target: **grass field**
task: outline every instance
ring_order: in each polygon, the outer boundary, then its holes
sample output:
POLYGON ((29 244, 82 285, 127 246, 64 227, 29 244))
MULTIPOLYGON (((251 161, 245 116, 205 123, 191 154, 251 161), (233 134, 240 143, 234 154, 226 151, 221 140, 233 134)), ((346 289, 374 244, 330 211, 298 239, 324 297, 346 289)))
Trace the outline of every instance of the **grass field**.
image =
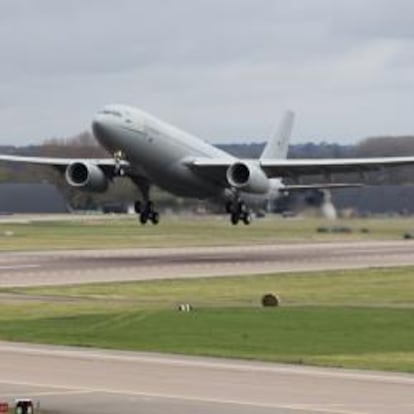
POLYGON ((244 277, 161 281, 92 285, 52 288, 3 289, 0 294, 0 339, 140 350, 243 358, 296 363, 392 370, 414 372, 414 267, 399 268, 269 275, 244 277), (268 291, 279 293, 283 305, 276 309, 264 309, 260 307, 260 296, 268 291), (195 312, 186 313, 176 312, 176 305, 183 302, 193 303, 195 312))
POLYGON ((135 219, 125 218, 102 217, 102 219, 91 219, 56 221, 37 221, 24 223, 0 222, 0 251, 103 248, 154 247, 208 245, 223 245, 253 243, 274 243, 279 242, 375 239, 400 239, 406 231, 414 230, 414 220, 409 218, 359 219, 341 220, 333 223, 317 219, 286 219, 271 217, 254 221, 251 226, 231 226, 226 216, 191 218, 165 217, 159 226, 141 226, 135 219), (323 226, 347 226, 353 231, 349 234, 317 233, 317 228, 323 226), (361 232, 362 228, 368 232, 361 232))

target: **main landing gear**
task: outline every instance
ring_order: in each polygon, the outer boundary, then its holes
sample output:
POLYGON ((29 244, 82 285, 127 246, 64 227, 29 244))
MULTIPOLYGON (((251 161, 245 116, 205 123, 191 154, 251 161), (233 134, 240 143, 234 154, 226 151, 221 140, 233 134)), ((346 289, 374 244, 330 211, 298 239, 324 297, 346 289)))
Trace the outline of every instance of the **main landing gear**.
POLYGON ((139 216, 139 222, 143 225, 150 221, 152 224, 157 225, 160 220, 160 216, 159 212, 155 210, 154 203, 150 199, 150 185, 149 181, 141 177, 136 176, 131 178, 135 184, 136 184, 140 191, 142 196, 143 202, 139 201, 136 201, 134 207, 136 212, 139 216))
POLYGON ((252 220, 252 216, 251 212, 247 206, 243 201, 239 201, 229 202, 226 205, 226 210, 229 215, 230 213, 230 220, 233 225, 237 225, 241 221, 246 225, 250 224, 252 220))
POLYGON ((148 201, 142 205, 140 201, 135 202, 135 212, 139 215, 139 219, 140 223, 144 225, 145 224, 149 221, 153 223, 152 224, 156 225, 160 222, 160 217, 159 213, 155 210, 153 201, 148 201))

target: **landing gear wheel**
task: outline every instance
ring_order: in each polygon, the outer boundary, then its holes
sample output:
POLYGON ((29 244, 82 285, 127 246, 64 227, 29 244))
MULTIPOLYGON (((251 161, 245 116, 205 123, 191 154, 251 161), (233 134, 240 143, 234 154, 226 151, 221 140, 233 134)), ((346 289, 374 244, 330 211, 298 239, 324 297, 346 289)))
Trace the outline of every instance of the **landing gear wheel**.
POLYGON ((239 221, 240 217, 239 218, 239 214, 235 213, 232 213, 231 216, 231 222, 233 225, 237 225, 239 221))
POLYGON ((155 211, 152 213, 151 220, 154 225, 157 225, 158 224, 160 220, 160 216, 158 212, 155 211))
POLYGON ((251 212, 247 205, 242 201, 234 200, 236 201, 226 203, 226 210, 230 215, 230 220, 233 225, 237 225, 241 220, 246 226, 252 223, 252 217, 251 212))
POLYGON ((140 202, 136 202, 134 208, 135 206, 135 210, 139 215, 139 219, 140 223, 144 225, 145 224, 149 221, 151 221, 154 225, 158 224, 160 220, 160 216, 158 212, 154 210, 154 206, 153 202, 149 201, 143 206, 142 206, 140 202))
POLYGON ((250 212, 246 212, 248 213, 245 213, 243 217, 243 221, 245 225, 250 225, 252 221, 252 216, 250 212))

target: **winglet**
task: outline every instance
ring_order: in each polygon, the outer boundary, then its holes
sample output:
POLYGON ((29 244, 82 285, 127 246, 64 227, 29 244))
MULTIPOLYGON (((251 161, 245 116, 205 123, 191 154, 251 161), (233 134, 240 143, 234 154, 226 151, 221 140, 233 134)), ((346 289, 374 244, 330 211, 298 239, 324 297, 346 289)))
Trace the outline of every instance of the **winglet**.
POLYGON ((271 136, 262 153, 260 158, 261 160, 268 159, 286 159, 289 145, 289 141, 293 126, 294 118, 294 112, 290 111, 286 111, 286 112, 279 127, 276 132, 271 136))

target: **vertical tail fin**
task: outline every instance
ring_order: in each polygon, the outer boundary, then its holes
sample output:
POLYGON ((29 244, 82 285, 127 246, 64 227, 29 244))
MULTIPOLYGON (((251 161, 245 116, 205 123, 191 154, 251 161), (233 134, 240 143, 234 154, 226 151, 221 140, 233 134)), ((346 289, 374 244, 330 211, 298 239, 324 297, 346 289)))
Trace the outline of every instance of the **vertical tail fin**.
POLYGON ((261 155, 260 159, 283 159, 287 158, 287 155, 290 137, 293 126, 294 118, 294 113, 291 111, 287 111, 284 116, 280 125, 276 132, 271 136, 264 149, 261 155))

